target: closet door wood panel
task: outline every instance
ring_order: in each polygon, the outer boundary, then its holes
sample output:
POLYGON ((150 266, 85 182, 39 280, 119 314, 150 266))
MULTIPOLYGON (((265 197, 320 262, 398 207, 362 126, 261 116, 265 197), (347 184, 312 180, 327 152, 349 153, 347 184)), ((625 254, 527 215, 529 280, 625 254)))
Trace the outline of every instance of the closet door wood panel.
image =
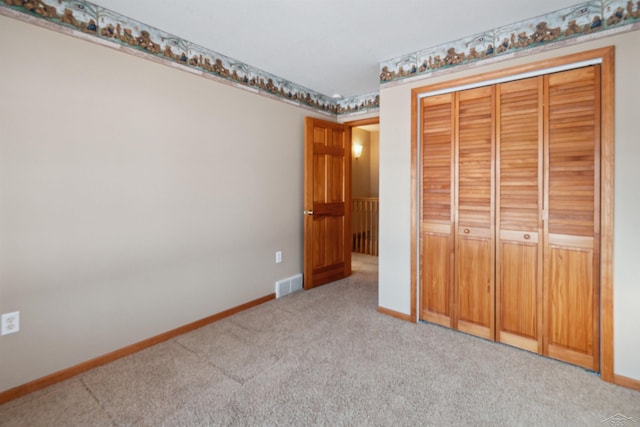
POLYGON ((453 183, 454 165, 454 93, 424 98, 422 106, 423 115, 422 156, 422 179, 421 186, 422 198, 421 221, 421 319, 452 328, 453 291, 453 258, 454 254, 453 225, 454 189, 453 183))
POLYGON ((456 274, 455 281, 455 307, 454 328, 489 339, 494 340, 495 311, 494 289, 495 257, 494 219, 495 169, 494 158, 495 136, 495 86, 491 86, 457 92, 458 132, 456 144, 457 210, 457 215, 455 227, 456 240, 455 255, 456 274))
POLYGON ((534 352, 542 353, 542 236, 543 144, 543 77, 536 77, 497 85, 497 198, 496 299, 496 340, 511 345, 534 352))
POLYGON ((600 204, 599 200, 600 104, 600 66, 592 66, 545 76, 545 89, 548 101, 545 106, 548 122, 546 141, 546 162, 548 174, 546 184, 546 206, 548 217, 545 226, 545 237, 547 248, 545 255, 546 277, 544 290, 545 334, 543 346, 544 354, 595 370, 599 369, 599 220, 600 204))

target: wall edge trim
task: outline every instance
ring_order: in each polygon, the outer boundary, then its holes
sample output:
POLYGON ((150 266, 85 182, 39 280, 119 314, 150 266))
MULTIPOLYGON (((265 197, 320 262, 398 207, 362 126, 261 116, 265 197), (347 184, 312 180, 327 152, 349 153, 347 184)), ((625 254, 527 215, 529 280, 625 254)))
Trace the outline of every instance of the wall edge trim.
POLYGON ((635 379, 618 374, 614 374, 613 383, 622 387, 623 387, 635 390, 640 391, 640 379, 635 379))
POLYGON ((377 310, 379 313, 387 315, 395 318, 401 320, 409 322, 416 323, 415 322, 410 314, 407 314, 403 313, 390 309, 380 306, 378 306, 377 310))

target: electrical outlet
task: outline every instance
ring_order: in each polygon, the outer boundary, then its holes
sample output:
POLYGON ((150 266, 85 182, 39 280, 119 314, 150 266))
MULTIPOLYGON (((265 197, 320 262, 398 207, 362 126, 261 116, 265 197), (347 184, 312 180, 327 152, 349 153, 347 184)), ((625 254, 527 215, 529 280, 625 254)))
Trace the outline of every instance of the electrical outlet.
POLYGON ((276 251, 275 256, 275 262, 277 263, 281 263, 282 261, 282 251, 276 251))
POLYGON ((18 332, 20 328, 20 324, 19 311, 8 313, 2 313, 0 322, 1 326, 0 335, 5 335, 14 333, 18 332))

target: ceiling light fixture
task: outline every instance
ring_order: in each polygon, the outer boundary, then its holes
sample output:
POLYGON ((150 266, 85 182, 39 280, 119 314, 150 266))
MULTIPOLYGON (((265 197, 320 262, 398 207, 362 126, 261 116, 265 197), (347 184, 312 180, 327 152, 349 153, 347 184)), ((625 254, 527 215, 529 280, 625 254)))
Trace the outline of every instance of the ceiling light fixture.
POLYGON ((331 97, 336 100, 340 100, 344 98, 343 97, 342 95, 338 93, 334 93, 331 97))

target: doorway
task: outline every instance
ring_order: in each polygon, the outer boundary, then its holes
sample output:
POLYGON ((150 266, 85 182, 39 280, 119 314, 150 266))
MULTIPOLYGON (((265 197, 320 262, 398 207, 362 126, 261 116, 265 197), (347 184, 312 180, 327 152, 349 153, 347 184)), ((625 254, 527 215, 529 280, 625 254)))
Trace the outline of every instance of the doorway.
POLYGON ((379 224, 379 118, 373 118, 346 123, 351 126, 352 198, 352 253, 378 257, 379 224))
POLYGON ((352 252, 367 255, 378 256, 379 224, 378 220, 379 212, 379 193, 378 176, 380 153, 379 147, 380 135, 379 123, 352 127, 351 132, 351 181, 352 185, 351 190, 352 232, 352 252))

